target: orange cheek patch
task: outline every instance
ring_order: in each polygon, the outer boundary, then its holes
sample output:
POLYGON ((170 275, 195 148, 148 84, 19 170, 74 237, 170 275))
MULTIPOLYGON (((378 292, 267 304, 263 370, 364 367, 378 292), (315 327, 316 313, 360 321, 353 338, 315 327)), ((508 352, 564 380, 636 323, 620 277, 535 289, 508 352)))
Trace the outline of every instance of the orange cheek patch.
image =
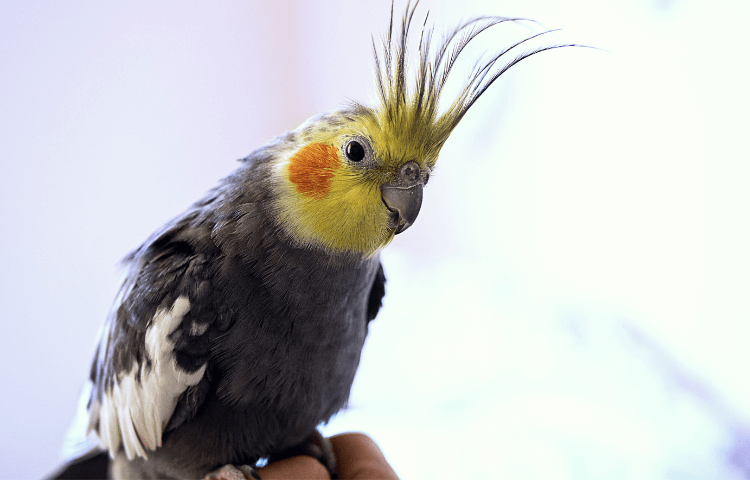
POLYGON ((334 175, 340 164, 336 147, 319 143, 312 143, 305 146, 292 156, 288 167, 289 173, 289 179, 296 187, 296 191, 317 200, 325 198, 330 192, 334 175))

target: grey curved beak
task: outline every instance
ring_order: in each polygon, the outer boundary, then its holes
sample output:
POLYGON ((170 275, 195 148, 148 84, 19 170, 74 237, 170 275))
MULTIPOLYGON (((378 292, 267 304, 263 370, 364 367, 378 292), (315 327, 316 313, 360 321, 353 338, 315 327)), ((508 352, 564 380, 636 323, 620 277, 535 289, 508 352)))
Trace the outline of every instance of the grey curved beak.
POLYGON ((414 160, 404 164, 399 170, 397 177, 392 181, 383 185, 381 189, 381 197, 389 212, 389 228, 395 229, 397 234, 403 232, 415 222, 421 208, 423 189, 427 175, 423 175, 419 166, 414 160))

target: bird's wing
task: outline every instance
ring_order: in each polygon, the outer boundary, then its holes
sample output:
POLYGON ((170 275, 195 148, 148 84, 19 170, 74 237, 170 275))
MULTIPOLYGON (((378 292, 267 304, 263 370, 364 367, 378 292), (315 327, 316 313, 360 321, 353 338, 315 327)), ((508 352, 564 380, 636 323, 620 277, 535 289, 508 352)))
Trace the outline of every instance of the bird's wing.
POLYGON ((382 305, 382 300, 385 294, 385 287, 386 279, 383 268, 382 263, 379 263, 378 270, 376 274, 368 297, 367 316, 368 323, 375 319, 382 305))
POLYGON ((188 221, 174 226, 154 238, 129 257, 130 271, 101 334, 91 372, 92 390, 88 404, 88 430, 95 433, 104 448, 113 455, 122 447, 129 459, 146 456, 146 451, 161 447, 162 435, 181 397, 191 395, 193 407, 197 391, 202 398, 206 389, 199 386, 206 372, 215 317, 212 299, 212 287, 208 272, 209 256, 204 252, 198 253, 195 248, 200 232, 192 232, 188 221))

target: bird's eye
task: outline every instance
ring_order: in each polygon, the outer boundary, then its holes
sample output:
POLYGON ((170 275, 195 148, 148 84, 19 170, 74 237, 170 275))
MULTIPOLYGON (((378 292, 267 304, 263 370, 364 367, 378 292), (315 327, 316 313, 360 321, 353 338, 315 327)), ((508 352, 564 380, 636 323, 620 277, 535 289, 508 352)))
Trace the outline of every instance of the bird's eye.
POLYGON ((350 165, 357 169, 369 169, 377 166, 377 160, 372 149, 370 140, 365 136, 359 134, 354 136, 348 136, 344 137, 341 147, 342 155, 350 165))
POLYGON ((348 159, 352 161, 357 162, 361 161, 365 156, 365 150, 361 143, 355 140, 352 140, 347 144, 345 152, 348 159))

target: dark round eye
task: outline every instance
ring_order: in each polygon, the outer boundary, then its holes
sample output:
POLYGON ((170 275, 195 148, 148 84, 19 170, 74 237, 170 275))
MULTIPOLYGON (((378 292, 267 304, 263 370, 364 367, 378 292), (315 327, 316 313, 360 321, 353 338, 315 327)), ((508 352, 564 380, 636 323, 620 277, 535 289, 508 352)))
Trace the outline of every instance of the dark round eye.
POLYGON ((356 140, 352 140, 347 144, 346 149, 346 155, 348 159, 352 161, 357 162, 361 161, 365 156, 365 150, 363 146, 356 140))

